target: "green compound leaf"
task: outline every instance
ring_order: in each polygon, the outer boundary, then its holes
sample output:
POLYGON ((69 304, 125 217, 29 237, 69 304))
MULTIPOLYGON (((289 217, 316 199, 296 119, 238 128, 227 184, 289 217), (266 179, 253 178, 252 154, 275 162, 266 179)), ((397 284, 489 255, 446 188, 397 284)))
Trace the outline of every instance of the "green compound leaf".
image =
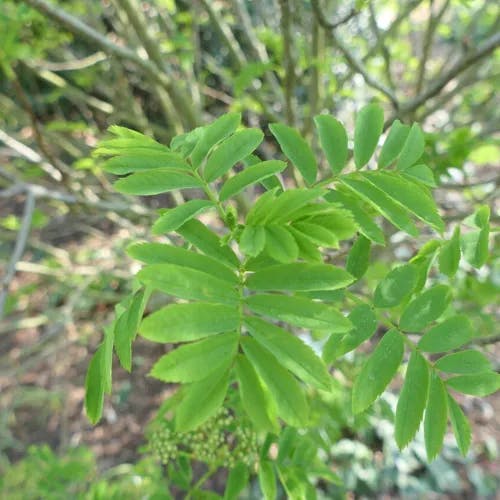
POLYGON ((299 249, 299 257, 307 262, 311 262, 315 263, 319 262, 323 262, 323 256, 318 248, 317 244, 313 243, 310 238, 309 238, 302 233, 296 230, 293 226, 289 226, 289 229, 298 245, 299 249))
POLYGON ((353 245, 347 257, 346 264, 346 270, 357 279, 360 279, 366 272, 368 268, 370 259, 371 244, 370 240, 362 235, 360 235, 353 245))
POLYGON ((114 337, 114 327, 112 323, 111 325, 104 327, 104 339, 102 344, 103 348, 103 353, 101 359, 103 386, 104 393, 111 394, 112 390, 112 369, 114 337))
POLYGON ((328 305, 305 298, 301 297, 285 295, 257 294, 249 296, 245 298, 245 302, 249 309, 256 313, 264 315, 302 328, 314 330, 327 330, 331 332, 346 332, 352 328, 351 322, 346 318, 336 309, 328 305))
POLYGON ((425 146, 425 140, 423 132, 420 126, 415 122, 410 129, 397 163, 397 168, 400 170, 404 170, 415 164, 423 154, 425 146))
POLYGON ((480 373, 456 376, 451 378, 446 381, 447 386, 461 393, 476 396, 483 397, 494 393, 500 389, 500 376, 497 372, 490 371, 480 373))
POLYGON ((381 245, 385 245, 385 240, 384 233, 377 224, 373 221, 373 217, 367 213, 365 209, 360 204, 356 198, 352 196, 337 190, 331 190, 325 197, 326 200, 342 204, 344 208, 351 212, 355 222, 358 226, 360 232, 374 243, 381 245))
POLYGON ((197 270, 170 264, 152 264, 143 268, 137 275, 138 279, 146 284, 150 284, 153 288, 182 299, 197 300, 202 300, 230 304, 234 304, 238 303, 238 294, 235 288, 231 287, 227 282, 216 278, 206 273, 197 270))
POLYGON ((399 120, 395 120, 392 124, 381 150, 378 161, 378 168, 381 169, 385 168, 395 161, 401 152, 402 150, 410 130, 410 126, 402 124, 399 120))
POLYGON ((285 227, 277 225, 265 226, 265 248, 270 257, 279 262, 286 263, 290 263, 297 260, 299 253, 299 248, 292 234, 285 227))
MULTIPOLYGON (((310 189, 291 189, 279 194, 270 204, 264 207, 265 213, 262 219, 267 223, 275 223, 280 224, 288 221, 294 218, 295 214, 300 212, 305 205, 315 200, 325 194, 325 190, 318 188, 310 189)), ((250 224, 250 214, 246 221, 250 224)))
POLYGON ((314 117, 314 122, 318 131, 321 147, 334 174, 339 174, 346 164, 348 157, 348 139, 346 131, 342 123, 337 120, 332 116, 323 114, 314 117))
POLYGON ((383 129, 384 118, 382 108, 376 104, 369 104, 360 109, 356 117, 354 140, 354 159, 357 170, 361 168, 368 163, 374 152, 383 129))
POLYGON ((117 319, 114 326, 114 345, 116 353, 123 368, 130 372, 132 361, 132 343, 136 335, 140 321, 143 315, 149 293, 146 294, 145 290, 139 290, 133 297, 129 306, 117 319))
POLYGON ((322 356, 325 362, 330 363, 339 357, 347 353, 352 351, 368 339, 375 333, 377 326, 377 319, 371 307, 366 304, 358 304, 351 312, 348 317, 353 326, 345 335, 339 335, 334 331, 324 346, 322 356))
POLYGON ((154 154, 133 155, 127 154, 114 157, 105 161, 102 166, 104 171, 117 175, 121 175, 160 168, 164 169, 169 168, 177 170, 191 171, 191 167, 187 164, 181 156, 173 152, 158 152, 154 154))
POLYGON ((396 329, 390 329, 382 338, 375 349, 366 362, 354 383, 352 397, 352 407, 354 413, 359 413, 369 407, 385 389, 396 373, 402 361, 404 352, 404 341, 401 334, 396 329))
POLYGON ((378 285, 375 291, 374 298, 374 305, 378 308, 388 308, 397 306, 410 296, 414 289, 417 277, 417 271, 415 266, 411 264, 407 264, 397 267, 390 271, 382 280, 378 285))
POLYGON ((217 412, 222 405, 227 391, 229 379, 229 372, 216 371, 204 379, 193 383, 185 387, 183 397, 176 410, 175 423, 176 430, 179 432, 186 432, 194 429, 198 427, 217 412))
POLYGON ((314 153, 311 148, 296 129, 280 123, 274 123, 269 125, 269 129, 277 140, 283 152, 291 161, 300 172, 307 184, 311 184, 315 181, 318 169, 314 153))
POLYGON ((454 231, 451 239, 442 246, 440 250, 438 259, 440 272, 452 278, 456 273, 458 269, 461 255, 460 246, 460 228, 458 225, 454 231))
POLYGON ((179 189, 190 188, 197 188, 202 187, 201 182, 189 174, 181 171, 176 171, 172 169, 158 168, 159 169, 150 170, 134 173, 115 182, 114 185, 115 190, 121 193, 133 195, 155 195, 179 189))
POLYGON ((240 494, 247 486, 250 478, 249 473, 249 469, 247 465, 242 462, 238 462, 235 466, 231 468, 228 476, 224 494, 223 500, 238 500, 240 494))
POLYGON ((170 382, 191 383, 205 378, 211 374, 214 370, 224 371, 229 368, 235 356, 238 345, 239 335, 235 332, 216 335, 197 342, 184 345, 161 357, 155 364, 151 370, 150 376, 166 382, 170 382))
POLYGON ((355 178, 351 173, 347 176, 344 176, 340 179, 343 184, 356 195, 370 204, 382 215, 387 219, 395 226, 400 229, 415 237, 418 236, 418 231, 408 214, 407 210, 397 203, 384 192, 357 174, 355 178))
POLYGON ((298 232, 299 236, 307 239, 315 245, 336 248, 338 247, 338 239, 334 233, 330 230, 321 225, 305 221, 293 222, 290 228, 294 237, 298 232))
POLYGON ((262 132, 257 129, 245 129, 235 133, 223 141, 210 155, 207 160, 203 175, 207 182, 213 182, 224 174, 237 163, 252 153, 261 142, 264 136, 262 132))
POLYGON ((225 265, 214 258, 181 248, 160 243, 136 243, 131 245, 127 248, 127 252, 131 257, 147 264, 158 264, 163 263, 170 264, 174 264, 178 266, 191 268, 209 274, 214 277, 228 282, 234 285, 239 283, 238 277, 231 268, 225 265))
POLYGON ((185 223, 200 214, 214 207, 213 202, 206 200, 191 200, 166 211, 152 226, 152 233, 156 235, 166 234, 177 229, 185 223))
POLYGON ((402 449, 413 439, 419 428, 423 416, 427 401, 429 378, 429 370, 427 362, 423 356, 416 351, 412 351, 407 368, 404 384, 400 394, 396 410, 395 425, 395 437, 399 448, 402 449))
POLYGON ((225 201, 249 186, 265 179, 282 171, 286 167, 286 163, 278 160, 269 160, 247 167, 241 172, 232 177, 225 182, 220 191, 219 198, 221 201, 225 201))
POLYGON ((461 247, 464 258, 469 264, 478 269, 482 267, 486 262, 488 258, 489 227, 488 225, 486 227, 479 230, 466 233, 461 236, 461 247))
POLYGON ((478 351, 471 349, 449 354, 441 358, 435 362, 435 368, 447 373, 466 374, 475 374, 492 370, 491 364, 485 355, 478 351))
POLYGON ((395 173, 377 172, 364 172, 361 175, 402 207, 414 214, 417 217, 428 224, 439 232, 444 231, 444 223, 438 213, 437 207, 433 198, 428 194, 427 190, 413 182, 405 179, 400 175, 395 173))
POLYGON ((269 460, 260 460, 259 465, 258 476, 259 486, 265 500, 275 500, 277 497, 277 487, 276 474, 273 463, 269 460))
POLYGON ((237 355, 236 364, 236 374, 239 385, 239 391, 243 408, 258 431, 277 432, 277 426, 275 422, 275 408, 272 407, 269 397, 265 390, 252 365, 244 355, 237 355))
POLYGON ((277 327, 258 318, 247 317, 244 321, 252 336, 260 345, 271 352, 280 362, 285 367, 306 383, 310 384, 320 389, 326 390, 330 389, 331 379, 321 359, 303 342, 292 334, 281 328, 277 327))
POLYGON ((239 246, 241 250, 244 254, 249 256, 254 257, 258 256, 264 249, 266 241, 266 231, 264 226, 245 226, 242 232, 240 237, 239 246))
POLYGON ((414 165, 410 167, 401 172, 403 176, 410 180, 419 182, 429 187, 433 188, 437 187, 434 175, 431 169, 427 166, 423 164, 414 165))
POLYGON ((467 418, 462 410, 455 400, 448 394, 448 402, 449 414, 455 438, 461 453, 465 456, 469 450, 472 438, 472 434, 470 424, 467 418))
POLYGON ((143 337, 155 342, 173 343, 197 340, 212 335, 237 329, 239 324, 239 314, 237 308, 219 304, 203 303, 190 303, 186 304, 172 304, 162 308, 146 317, 142 322, 139 328, 139 332, 143 337))
POLYGON ((91 423, 95 425, 101 418, 103 409, 104 394, 103 377, 102 360, 104 353, 104 346, 102 343, 101 345, 94 354, 89 363, 85 381, 85 408, 86 414, 91 423))
POLYGON ((198 168, 209 152, 212 147, 235 131, 241 122, 241 113, 229 113, 220 117, 209 125, 203 128, 201 133, 201 137, 192 151, 191 156, 191 161, 194 168, 198 168))
POLYGON ((270 352, 263 348, 253 339, 244 336, 241 342, 244 352, 260 377, 270 392, 276 405, 278 415, 288 424, 295 427, 302 427, 306 425, 309 411, 306 399, 301 386, 298 382, 279 362, 270 352))
POLYGON ((430 323, 441 316, 451 301, 451 291, 449 287, 444 285, 437 285, 420 294, 415 298, 405 307, 400 320, 400 328, 407 331, 419 332, 430 323))
POLYGON ((446 430, 448 417, 448 395, 443 381, 436 375, 432 373, 430 381, 428 400, 424 421, 424 436, 425 444, 428 460, 431 461, 438 455, 442 447, 446 430))
POLYGON ((219 261, 224 264, 237 268, 239 265, 239 260, 235 253, 228 246, 223 244, 216 234, 211 231, 202 223, 196 219, 192 219, 181 226, 177 231, 183 238, 207 255, 219 261))
POLYGON ((343 269, 330 265, 324 264, 292 263, 272 266, 256 272, 250 275, 247 279, 247 287, 253 290, 299 291, 334 290, 345 287, 354 281, 353 277, 343 269))
POLYGON ((418 344, 419 348, 425 352, 436 353, 449 351, 457 348, 469 342, 474 336, 474 332, 469 319, 466 314, 460 314, 451 317, 430 329, 423 335, 418 344))

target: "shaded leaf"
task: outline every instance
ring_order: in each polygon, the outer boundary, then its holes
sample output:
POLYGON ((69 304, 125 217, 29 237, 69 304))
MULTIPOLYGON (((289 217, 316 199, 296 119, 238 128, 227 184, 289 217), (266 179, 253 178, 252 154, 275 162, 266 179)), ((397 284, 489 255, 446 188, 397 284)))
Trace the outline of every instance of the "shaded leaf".
POLYGON ((423 416, 427 401, 429 378, 429 370, 426 359, 417 351, 412 351, 406 371, 405 381, 398 400, 395 419, 395 437, 399 448, 402 449, 413 439, 419 428, 423 416))
POLYGON ((449 287, 444 285, 437 285, 425 291, 412 300, 405 308, 400 319, 400 326, 403 330, 416 332, 420 331, 431 322, 439 318, 448 306, 451 300, 451 291, 449 287))
POLYGON ((298 382, 278 361, 270 352, 263 348, 253 339, 244 336, 241 342, 244 351, 249 360, 269 390, 276 405, 278 415, 291 426, 302 427, 306 424, 308 415, 308 407, 306 399, 302 389, 298 382))
POLYGON ((360 279, 366 272, 369 265, 371 246, 370 240, 362 235, 360 235, 353 245, 347 257, 346 264, 346 270, 357 279, 360 279))
POLYGON ((258 318, 252 317, 247 317, 244 321, 252 336, 262 346, 271 352, 280 362, 284 367, 288 369, 303 381, 312 385, 320 389, 328 390, 330 387, 330 377, 321 359, 302 341, 292 334, 281 328, 277 327, 258 318))
POLYGON ((397 168, 400 170, 404 170, 416 163, 416 161, 423 155, 425 144, 425 140, 423 132, 420 126, 415 122, 410 129, 397 163, 397 168))
POLYGON ((465 456, 469 449, 472 438, 472 433, 469 421, 456 401, 448 394, 448 402, 449 414, 455 438, 461 453, 465 456))
POLYGON ((390 329, 382 338, 375 349, 366 362, 361 370, 354 383, 352 397, 352 407, 354 413, 359 413, 369 407, 385 389, 396 373, 402 361, 404 350, 404 342, 401 334, 396 329, 390 329))
POLYGON ((447 397, 448 397, 446 389, 441 379, 436 375, 432 373, 430 381, 428 400, 424 421, 424 436, 427 455, 429 461, 433 460, 438 454, 442 447, 447 425, 448 416, 447 397))
POLYGON ((418 344, 419 348, 424 351, 434 353, 443 352, 455 349, 467 343, 473 338, 474 334, 472 326, 468 317, 464 314, 460 314, 448 318, 430 329, 423 335, 418 344))
POLYGON ((392 124, 388 134, 381 149, 378 161, 378 168, 382 169, 388 166, 396 160, 402 150, 410 130, 410 126, 402 124, 397 118, 392 124))
POLYGON ((377 286, 374 295, 374 305, 379 308, 388 308, 397 306, 406 299, 411 294, 414 289, 417 277, 417 271, 415 266, 411 264, 405 264, 395 268, 388 273, 377 286))

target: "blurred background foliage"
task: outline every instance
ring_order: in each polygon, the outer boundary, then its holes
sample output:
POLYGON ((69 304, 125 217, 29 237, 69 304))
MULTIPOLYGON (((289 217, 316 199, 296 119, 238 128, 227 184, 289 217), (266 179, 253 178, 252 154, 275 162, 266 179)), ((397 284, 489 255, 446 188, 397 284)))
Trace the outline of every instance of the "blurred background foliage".
MULTIPOLYGON (((195 0, 0 0, 0 437, 0 496, 9 498, 140 498, 165 498, 161 468, 149 456, 141 460, 139 451, 147 421, 170 389, 144 378, 151 363, 151 347, 138 346, 133 376, 119 375, 102 425, 92 429, 82 416, 83 378, 88 360, 116 303, 130 290, 134 266, 123 252, 128 241, 148 236, 148 225, 157 208, 182 202, 180 193, 143 200, 117 194, 90 151, 112 123, 134 128, 168 143, 173 136, 207 122, 227 110, 242 111, 246 124, 264 128, 272 121, 283 121, 298 128, 316 146, 311 117, 322 112, 331 113, 353 130, 352 113, 371 100, 380 101, 390 119, 421 122, 427 138, 425 162, 431 167, 438 187, 435 193, 449 230, 481 203, 491 205, 493 225, 498 224, 500 35, 500 4, 485 0, 350 0, 195 0)), ((336 368, 337 389, 325 403, 332 418, 318 423, 318 431, 308 438, 320 440, 325 462, 332 463, 345 485, 317 487, 325 498, 342 498, 347 491, 367 499, 378 495, 465 498, 494 496, 496 486, 493 464, 497 456, 499 400, 496 395, 479 402, 471 397, 463 402, 475 424, 475 446, 465 460, 451 444, 433 465, 425 465, 421 442, 399 454, 392 443, 392 401, 389 395, 375 407, 368 421, 354 421, 348 405, 352 375, 364 354, 344 358, 336 368)), ((498 335, 500 274, 499 245, 495 245, 490 261, 479 271, 463 265, 454 282, 457 300, 477 326, 477 343, 483 345, 498 367, 498 335)), ((369 292, 395 261, 411 258, 426 239, 408 240, 400 233, 392 233, 388 247, 378 248, 362 285, 369 292)), ((271 139, 260 148, 263 159, 272 158, 278 150, 271 139)), ((247 498, 256 498, 257 490, 247 492, 247 498)))

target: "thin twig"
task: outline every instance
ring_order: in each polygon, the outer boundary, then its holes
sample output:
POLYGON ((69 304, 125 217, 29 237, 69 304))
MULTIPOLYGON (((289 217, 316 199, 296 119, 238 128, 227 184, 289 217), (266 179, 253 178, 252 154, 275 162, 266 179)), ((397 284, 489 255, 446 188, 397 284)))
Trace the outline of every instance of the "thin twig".
POLYGON ((319 4, 319 0, 312 0, 312 9, 319 23, 327 32, 333 43, 343 55, 348 65, 354 71, 362 76, 367 85, 377 90, 386 96, 396 110, 399 108, 399 102, 392 90, 383 85, 375 78, 371 76, 361 62, 357 58, 340 39, 336 34, 330 22, 326 19, 325 15, 321 9, 319 4))
POLYGON ((4 313, 4 308, 7 295, 11 282, 14 277, 16 271, 16 267, 24 252, 30 230, 32 218, 35 207, 35 197, 29 190, 26 194, 26 199, 21 223, 13 251, 0 285, 0 321, 3 317, 4 313))

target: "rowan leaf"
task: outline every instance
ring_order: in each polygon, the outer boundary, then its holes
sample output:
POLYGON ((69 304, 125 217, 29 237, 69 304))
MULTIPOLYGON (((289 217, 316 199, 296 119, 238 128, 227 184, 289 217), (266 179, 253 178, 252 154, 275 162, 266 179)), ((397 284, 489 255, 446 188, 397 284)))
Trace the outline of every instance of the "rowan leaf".
POLYGON ((461 375, 451 378, 446 381, 447 387, 454 389, 456 391, 469 395, 482 397, 487 396, 496 392, 500 389, 500 375, 493 371, 485 371, 485 372, 473 374, 461 375))
POLYGON ((315 181, 318 169, 314 153, 311 148, 296 129, 280 123, 274 123, 269 125, 269 129, 277 140, 283 152, 291 161, 300 172, 307 184, 311 184, 315 181))
POLYGON ((318 131, 321 147, 334 174, 339 174, 346 164, 348 157, 348 139, 346 131, 342 123, 337 120, 333 117, 329 115, 322 114, 314 117, 314 122, 318 131))
POLYGON ((265 226, 265 249, 271 258, 279 262, 286 263, 290 263, 297 260, 299 253, 299 248, 293 236, 287 228, 279 225, 274 224, 272 225, 265 226))
POLYGON ((459 314, 446 319, 442 322, 428 330, 422 337, 417 346, 422 350, 426 352, 436 353, 449 351, 458 348, 467 343, 474 337, 474 333, 473 328, 469 319, 466 314, 459 314))
POLYGON ((412 351, 407 368, 403 387, 399 396, 396 412, 395 421, 395 438, 399 448, 402 449, 412 440, 417 432, 421 422, 427 402, 429 379, 429 370, 426 359, 417 351, 412 351))
POLYGON ((254 257, 258 256, 264 249, 266 242, 266 231, 264 226, 247 226, 243 230, 240 237, 239 246, 241 250, 244 254, 249 256, 254 257))
POLYGON ((174 231, 191 219, 215 206, 211 201, 199 199, 194 199, 186 202, 171 209, 169 209, 152 225, 152 233, 157 235, 164 234, 174 231))
POLYGON ((457 272, 461 256, 460 243, 460 227, 457 225, 450 240, 443 244, 440 250, 438 259, 440 272, 452 278, 457 272))
POLYGON ((425 140, 423 132, 420 126, 416 123, 414 123, 409 131, 396 166, 400 170, 404 170, 415 164, 423 154, 425 146, 425 140))
POLYGON ((378 284, 374 294, 374 305, 378 308, 389 308, 397 306, 410 296, 414 289, 416 283, 417 275, 416 267, 412 264, 406 264, 397 267, 390 271, 378 284))
POLYGON ((371 244, 370 240, 362 235, 360 235, 355 241, 348 254, 346 262, 346 270, 357 279, 360 279, 366 272, 368 268, 370 259, 371 244))
POLYGON ((229 113, 223 115, 209 125, 202 128, 200 135, 201 135, 190 155, 192 164, 194 168, 198 168, 206 157, 212 147, 235 131, 241 122, 241 113, 229 113))
POLYGON ((383 129, 384 118, 382 108, 376 104, 369 104, 360 109, 356 117, 354 140, 354 159, 357 170, 361 168, 368 163, 374 152, 383 129))
POLYGON ((191 341, 224 332, 229 332, 237 329, 239 324, 239 314, 237 308, 219 304, 197 302, 193 303, 172 304, 155 311, 144 319, 138 328, 141 336, 155 342, 171 343, 191 341))
POLYGON ((343 316, 339 311, 331 306, 302 297, 285 295, 257 294, 259 295, 251 295, 245 298, 245 303, 253 312, 295 325, 302 328, 317 330, 327 330, 331 332, 345 332, 351 329, 352 325, 350 321, 343 316))
POLYGON ((155 195, 175 190, 187 188, 197 188, 202 187, 201 182, 188 173, 167 168, 156 168, 156 169, 137 172, 120 179, 114 183, 114 189, 121 193, 133 195, 155 195))
POLYGON ((302 427, 306 424, 308 415, 308 407, 306 399, 301 386, 298 382, 279 362, 274 355, 262 347, 253 339, 244 336, 241 342, 244 352, 260 377, 270 392, 276 405, 278 415, 288 424, 295 427, 302 427))
POLYGON ((436 374, 432 374, 430 380, 428 400, 424 421, 424 436, 425 444, 428 460, 431 461, 438 455, 442 447, 446 430, 448 417, 448 408, 447 404, 448 398, 447 392, 443 382, 436 374))
POLYGON ((447 373, 466 374, 476 374, 492 370, 491 364, 486 356, 477 350, 470 349, 445 355, 437 360, 434 364, 435 368, 447 373))
POLYGON ((403 330, 408 331, 419 332, 430 323, 441 316, 451 301, 451 291, 449 287, 444 285, 437 285, 425 291, 412 300, 404 309, 401 317, 399 325, 403 330))
POLYGON ((401 152, 402 150, 410 130, 410 126, 402 124, 397 118, 392 124, 388 134, 381 149, 378 161, 378 168, 381 169, 385 168, 395 161, 401 152))
POLYGON ((282 171, 286 167, 286 163, 278 160, 269 160, 248 167, 226 181, 219 192, 219 198, 221 201, 225 201, 249 186, 265 179, 282 171))
POLYGON ((252 317, 247 317, 244 321, 252 336, 260 345, 268 350, 278 359, 282 365, 293 373, 299 378, 305 382, 323 390, 329 390, 331 383, 331 379, 321 359, 305 343, 295 336, 283 329, 266 322, 258 318, 252 317))
POLYGON ((369 407, 385 389, 396 373, 403 359, 404 347, 404 342, 401 334, 396 329, 390 329, 382 338, 373 352, 365 363, 354 383, 352 397, 352 407, 354 413, 359 413, 369 407))
POLYGON ((469 421, 456 401, 448 394, 448 402, 449 414, 456 441, 461 453, 465 456, 469 450, 472 438, 472 433, 469 421))
POLYGON ((229 372, 215 371, 206 378, 186 386, 181 403, 176 407, 175 427, 178 432, 186 432, 197 428, 209 418, 215 414, 218 409, 222 406, 227 391, 229 379, 229 372))
POLYGON ((262 141, 263 137, 263 133, 257 129, 246 129, 236 132, 223 141, 208 157, 203 173, 203 175, 207 182, 213 182, 224 174, 237 163, 253 152, 262 141))
POLYGON ((159 359, 150 371, 150 376, 166 382, 172 382, 189 383, 204 379, 216 370, 221 371, 227 370, 233 362, 238 345, 239 335, 235 332, 214 335, 202 340, 192 343, 182 345, 159 359))
POLYGON ((249 289, 256 290, 299 291, 334 290, 345 287, 354 281, 352 276, 341 268, 326 264, 293 263, 272 266, 256 272, 250 275, 246 282, 249 289))

